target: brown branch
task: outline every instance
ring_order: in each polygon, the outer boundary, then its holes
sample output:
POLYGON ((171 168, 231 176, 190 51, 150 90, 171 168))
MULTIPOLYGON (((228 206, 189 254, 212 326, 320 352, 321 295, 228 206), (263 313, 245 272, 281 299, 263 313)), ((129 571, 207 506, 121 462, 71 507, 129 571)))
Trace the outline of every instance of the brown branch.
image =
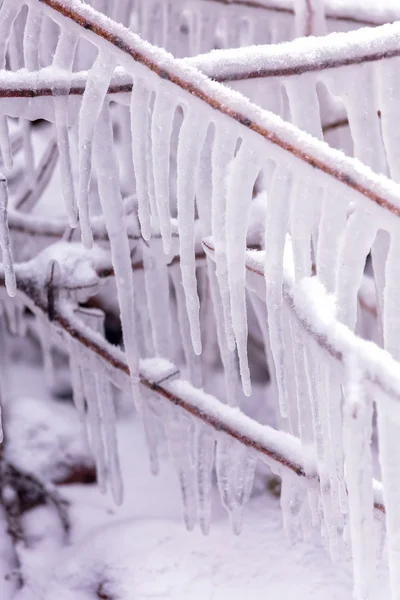
POLYGON ((334 122, 328 124, 323 127, 323 133, 324 135, 330 132, 349 125, 348 119, 341 119, 334 122))
MULTIPOLYGON (((354 179, 352 175, 337 169, 293 143, 289 142, 273 131, 266 128, 239 111, 232 109, 216 97, 211 96, 201 89, 195 82, 186 80, 172 71, 168 71, 164 65, 160 65, 135 47, 135 38, 129 39, 133 34, 121 26, 108 20, 105 26, 101 13, 97 13, 99 19, 94 19, 86 14, 87 10, 84 4, 80 4, 79 9, 75 10, 65 3, 58 0, 37 0, 59 14, 82 27, 85 31, 89 31, 108 42, 117 49, 132 57, 135 61, 140 63, 163 79, 167 80, 204 102, 214 109, 238 122, 280 148, 316 169, 326 174, 359 193, 376 204, 397 216, 400 216, 400 206, 397 206, 377 192, 354 179), (121 37, 121 29, 125 35, 121 37)), ((400 48, 396 48, 394 52, 400 55, 400 48)))

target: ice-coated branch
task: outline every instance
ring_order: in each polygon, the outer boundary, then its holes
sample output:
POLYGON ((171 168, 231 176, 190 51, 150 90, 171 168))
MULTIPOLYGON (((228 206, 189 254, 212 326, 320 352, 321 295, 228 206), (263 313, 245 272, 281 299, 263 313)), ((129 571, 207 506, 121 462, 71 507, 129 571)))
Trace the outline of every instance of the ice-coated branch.
MULTIPOLYGON (((398 18, 398 14, 394 12, 393 7, 386 7, 384 1, 378 6, 374 7, 372 11, 368 9, 373 7, 364 7, 361 12, 358 4, 356 8, 350 1, 344 10, 343 4, 338 5, 334 2, 327 0, 326 5, 326 19, 333 21, 341 21, 360 26, 374 26, 394 21, 398 18)), ((293 2, 280 3, 276 5, 273 0, 202 0, 205 2, 214 2, 224 4, 243 6, 267 11, 285 13, 289 15, 294 15, 293 2)))
MULTIPOLYGON (((374 174, 361 164, 332 149, 295 127, 282 122, 278 117, 259 108, 240 95, 211 80, 198 71, 189 67, 187 62, 177 61, 170 55, 160 48, 152 47, 124 27, 112 21, 91 7, 76 0, 67 3, 65 0, 40 0, 49 15, 64 24, 69 21, 80 27, 81 35, 97 45, 106 43, 127 71, 134 68, 135 63, 140 63, 159 77, 170 82, 220 113, 225 115, 251 130, 270 143, 314 169, 323 173, 360 194, 361 196, 398 216, 400 215, 400 191, 397 185, 374 174)), ((371 54, 381 41, 379 30, 371 32, 371 54)), ((393 45, 394 33, 398 30, 399 24, 388 26, 390 31, 386 33, 387 43, 393 45)), ((397 44, 391 51, 400 54, 397 44)), ((361 31, 359 43, 363 42, 363 35, 361 31)))
POLYGON ((386 60, 400 55, 400 50, 397 43, 399 24, 395 23, 370 30, 363 29, 344 33, 334 33, 322 37, 306 39, 297 39, 277 45, 262 45, 255 47, 225 50, 221 49, 205 54, 185 59, 186 63, 194 66, 216 81, 225 82, 274 77, 288 77, 331 69, 386 60))
MULTIPOLYGON (((300 477, 319 478, 316 464, 309 455, 305 456, 299 440, 291 435, 260 424, 242 413, 237 409, 221 403, 214 397, 180 379, 170 380, 165 374, 176 373, 176 367, 167 361, 162 361, 161 369, 159 360, 148 359, 140 362, 140 382, 143 387, 211 427, 216 431, 224 433, 241 444, 256 451, 264 460, 277 466, 287 468, 300 477)), ((46 318, 57 331, 78 343, 86 350, 96 356, 107 366, 107 370, 114 369, 121 375, 126 377, 126 385, 129 386, 129 370, 124 353, 107 342, 100 334, 86 326, 74 313, 73 307, 68 301, 59 301, 54 292, 51 310, 51 321, 49 317, 48 295, 43 293, 43 287, 36 273, 34 265, 27 269, 25 265, 16 266, 18 291, 24 303, 40 318, 46 318)), ((314 336, 317 342, 340 358, 340 351, 319 334, 314 336)), ((385 511, 379 490, 379 484, 375 484, 377 495, 374 507, 381 512, 385 511)), ((258 274, 263 275, 257 269, 250 261, 248 268, 258 274)), ((207 240, 206 247, 207 251, 212 253, 212 243, 207 240)), ((0 285, 4 285, 4 273, 0 273, 0 285)), ((374 383, 384 386, 378 379, 374 383)), ((290 290, 285 293, 290 296, 290 290)))
MULTIPOLYGON (((333 328, 328 326, 325 328, 308 318, 299 310, 295 299, 292 280, 284 277, 283 284, 283 298, 297 321, 308 335, 317 343, 320 348, 339 363, 343 365, 346 355, 352 351, 357 354, 362 364, 366 378, 369 382, 376 386, 394 401, 394 405, 400 402, 400 370, 398 364, 388 353, 372 343, 360 338, 344 325, 336 321, 333 328)), ((261 297, 265 297, 264 262, 264 251, 247 251, 246 256, 246 270, 250 273, 256 275, 258 280, 257 284, 261 297)), ((203 246, 208 256, 214 260, 214 245, 211 237, 203 240, 203 246)))

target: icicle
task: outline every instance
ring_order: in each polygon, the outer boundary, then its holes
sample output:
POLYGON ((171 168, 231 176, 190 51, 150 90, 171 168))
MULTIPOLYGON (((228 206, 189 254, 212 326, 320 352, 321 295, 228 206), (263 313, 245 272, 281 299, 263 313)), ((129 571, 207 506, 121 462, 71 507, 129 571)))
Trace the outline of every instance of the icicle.
POLYGON ((196 428, 195 447, 195 459, 197 482, 198 506, 198 518, 201 530, 204 535, 208 534, 210 529, 211 515, 212 485, 212 478, 214 458, 215 441, 214 432, 206 426, 198 424, 196 428))
POLYGON ((241 530, 243 509, 249 498, 252 491, 256 460, 250 451, 234 440, 223 435, 217 439, 216 462, 216 469, 218 486, 222 504, 230 514, 232 527, 235 534, 238 535, 241 530))
POLYGON ((386 159, 382 141, 379 119, 377 115, 378 104, 375 96, 377 87, 374 67, 373 63, 366 63, 362 65, 353 67, 346 77, 340 79, 337 91, 345 103, 351 134, 354 144, 354 156, 378 173, 386 174, 387 170, 386 159), (363 90, 362 99, 359 93, 359 89, 363 90))
POLYGON ((39 68, 39 54, 40 38, 42 19, 42 13, 36 8, 31 5, 28 9, 23 41, 24 61, 25 67, 30 71, 37 71, 39 68))
POLYGON ((149 459, 151 473, 154 475, 158 474, 159 469, 159 465, 157 449, 157 444, 158 440, 156 419, 152 412, 152 410, 149 406, 149 402, 150 396, 148 395, 145 402, 143 402, 141 413, 149 459))
MULTIPOLYGON (((12 31, 13 25, 20 11, 23 4, 22 0, 3 0, 0 11, 0 69, 4 70, 6 67, 6 57, 7 49, 12 31)), ((6 170, 11 170, 13 165, 8 129, 8 124, 7 117, 3 115, 0 115, 0 145, 4 166, 6 170)))
POLYGON ((139 354, 142 358, 153 357, 155 354, 152 338, 152 334, 148 311, 146 290, 145 287, 145 280, 144 269, 138 269, 133 271, 133 282, 135 293, 136 303, 135 301, 136 322, 140 329, 138 332, 138 346, 139 354))
POLYGON ((193 530, 196 523, 197 506, 196 497, 196 485, 194 476, 193 461, 193 450, 192 445, 194 433, 192 424, 187 418, 179 415, 178 410, 171 406, 167 406, 167 413, 164 417, 164 422, 166 435, 168 442, 168 447, 178 475, 182 497, 184 513, 184 519, 186 527, 189 531, 193 530))
POLYGON ((333 191, 329 189, 324 189, 324 196, 321 219, 319 227, 316 263, 316 270, 319 279, 326 289, 329 294, 335 292, 336 279, 338 268, 338 253, 341 236, 346 226, 348 207, 349 203, 347 197, 343 199, 343 191, 339 191, 334 188, 333 191))
POLYGON ((304 131, 319 139, 323 139, 319 101, 317 93, 315 77, 308 74, 306 76, 289 78, 285 83, 285 89, 288 96, 292 123, 304 131))
POLYGON ((295 37, 301 37, 315 35, 323 35, 326 33, 325 12, 325 0, 295 0, 294 4, 296 20, 295 37))
POLYGON ((217 438, 216 455, 216 470, 217 480, 222 506, 230 513, 231 513, 233 506, 231 483, 235 466, 236 455, 233 441, 222 434, 217 438))
POLYGON ((199 314, 199 300, 197 292, 195 257, 195 185, 201 150, 206 136, 208 126, 204 114, 197 109, 186 108, 183 122, 180 129, 177 156, 178 171, 177 176, 178 227, 179 233, 179 249, 183 288, 185 292, 187 309, 193 346, 195 353, 200 356, 202 350, 199 314))
POLYGON ((260 167, 258 160, 259 152, 257 148, 251 149, 244 139, 235 158, 230 163, 227 180, 226 238, 226 246, 232 325, 238 353, 242 384, 245 395, 250 396, 251 390, 250 373, 247 354, 247 339, 248 333, 246 303, 246 291, 245 286, 246 272, 245 257, 249 216, 254 186, 260 167))
POLYGON ((230 133, 218 124, 216 124, 214 141, 212 151, 212 208, 211 223, 212 233, 215 250, 216 273, 220 292, 223 309, 225 326, 225 333, 228 347, 232 352, 235 348, 235 342, 231 319, 230 299, 226 247, 226 191, 225 180, 228 167, 234 155, 236 143, 238 138, 230 133))
POLYGON ((288 396, 287 383, 284 376, 284 349, 282 331, 282 275, 283 255, 286 236, 289 207, 290 181, 291 175, 290 166, 278 166, 274 176, 268 201, 265 231, 265 264, 264 269, 266 284, 266 298, 271 349, 274 359, 279 398, 279 404, 282 417, 288 417, 288 396))
MULTIPOLYGON (((267 323, 267 315, 265 302, 258 297, 255 293, 252 293, 250 297, 252 302, 258 325, 263 337, 265 353, 267 361, 266 362, 266 366, 268 370, 270 381, 266 391, 266 405, 267 403, 269 413, 276 410, 276 399, 278 395, 276 380, 274 373, 274 365, 272 353, 270 348, 269 335, 267 323), (272 407, 269 406, 269 397, 273 398, 274 403, 272 407)), ((278 408, 276 418, 278 424, 282 419, 278 408)))
MULTIPOLYGON (((314 439, 313 416, 310 401, 311 393, 307 376, 307 366, 303 340, 297 324, 295 323, 293 318, 289 318, 290 327, 292 340, 290 346, 293 351, 293 359, 295 386, 297 401, 298 429, 302 447, 308 451, 314 447, 314 439)), ((318 499, 316 485, 315 487, 311 480, 307 487, 307 491, 313 526, 318 524, 318 499)), ((305 461, 305 471, 307 477, 311 474, 307 461, 305 461)))
POLYGON ((80 367, 82 363, 81 356, 81 345, 75 342, 72 337, 68 337, 69 361, 74 403, 81 420, 84 421, 85 417, 85 402, 80 367))
POLYGON ((173 282, 177 306, 178 320, 180 331, 185 360, 189 371, 189 378, 192 384, 196 387, 202 387, 202 376, 200 359, 196 356, 193 350, 190 333, 189 323, 186 309, 186 305, 184 291, 182 286, 181 273, 179 265, 173 265, 168 268, 173 282))
POLYGON ((347 225, 340 247, 338 261, 339 268, 337 272, 336 287, 336 293, 338 308, 338 319, 353 330, 356 324, 358 300, 358 292, 360 288, 365 266, 366 258, 373 244, 377 232, 376 222, 370 212, 366 212, 361 208, 352 213, 348 220, 347 225))
POLYGON ((399 470, 400 464, 399 421, 398 416, 394 417, 393 412, 389 410, 389 398, 382 392, 374 388, 375 399, 377 403, 379 446, 379 459, 382 477, 384 503, 386 512, 386 523, 388 554, 388 560, 390 576, 391 597, 395 599, 400 598, 400 572, 398 567, 400 551, 400 540, 398 532, 400 531, 400 474, 399 470))
POLYGON ((255 471, 257 463, 257 459, 250 451, 243 447, 236 467, 235 496, 235 505, 232 514, 232 524, 233 530, 236 535, 240 534, 242 529, 243 513, 245 507, 250 498, 253 487, 255 471))
MULTIPOLYGON (((70 226, 75 228, 77 224, 77 210, 72 169, 68 128, 68 94, 70 86, 60 90, 56 89, 53 90, 54 100, 53 98, 55 117, 55 122, 57 134, 58 149, 60 156, 60 170, 62 190, 70 226)), ((57 46, 53 62, 53 66, 64 70, 71 74, 72 67, 77 45, 79 39, 77 35, 68 31, 62 31, 57 46)))
POLYGON ((112 261, 114 266, 116 283, 121 316, 124 344, 133 390, 133 396, 138 408, 140 407, 139 378, 138 364, 139 360, 138 351, 136 342, 135 305, 130 248, 124 225, 124 212, 122 199, 120 191, 117 160, 114 153, 104 152, 104 148, 112 148, 113 138, 112 124, 107 103, 106 103, 99 115, 94 144, 94 152, 98 176, 98 187, 101 204, 111 248, 112 261))
POLYGON ((378 103, 380 107, 382 135, 391 178, 398 183, 400 182, 400 167, 398 159, 398 154, 400 142, 400 107, 398 101, 398 96, 396 90, 400 87, 399 57, 394 57, 389 60, 384 60, 380 61, 376 68, 378 79, 378 103))
POLYGON ((238 377, 234 353, 228 348, 225 332, 224 323, 224 316, 221 296, 216 275, 216 267, 214 262, 207 258, 208 269, 213 306, 216 321, 218 342, 224 371, 227 404, 231 406, 238 406, 238 397, 238 377))
POLYGON ((116 435, 116 419, 114 401, 112 394, 110 383, 102 372, 103 366, 99 363, 96 367, 95 381, 97 397, 100 408, 101 418, 101 424, 103 425, 104 435, 107 453, 107 463, 113 497, 117 505, 121 505, 123 500, 123 485, 119 460, 117 436, 116 435))
POLYGON ((8 200, 8 188, 6 179, 0 173, 0 245, 2 250, 2 254, 6 288, 9 296, 13 297, 16 293, 16 282, 12 258, 7 218, 8 200))
POLYGON ((11 35, 14 22, 20 12, 23 5, 23 0, 3 0, 0 11, 0 69, 4 70, 6 66, 6 56, 7 48, 11 35))
POLYGON ((376 586, 376 554, 372 534, 374 530, 373 514, 374 506, 372 484, 372 462, 370 445, 372 429, 372 403, 365 396, 362 379, 363 375, 356 357, 348 356, 346 367, 345 400, 343 413, 344 447, 346 466, 346 480, 349 502, 349 515, 354 577, 354 595, 357 600, 366 600, 373 597, 376 586))
POLYGON ((142 248, 144 268, 144 273, 147 303, 152 333, 153 344, 156 356, 167 358, 172 358, 174 351, 172 332, 170 308, 168 268, 163 260, 162 249, 157 249, 158 240, 151 240, 150 245, 143 243, 142 248), (163 303, 159 302, 162 297, 163 303))
POLYGON ((301 514, 303 511, 303 498, 306 494, 302 482, 294 481, 292 473, 285 471, 282 472, 280 501, 282 513, 283 526, 286 534, 291 542, 294 543, 300 541, 302 535, 301 518, 301 514))
POLYGON ((131 97, 131 104, 130 108, 131 114, 132 153, 136 183, 136 192, 138 200, 138 216, 142 235, 145 240, 149 240, 151 236, 151 223, 147 179, 147 162, 146 158, 148 151, 148 127, 150 99, 151 95, 144 82, 139 79, 135 79, 131 97))
POLYGON ((96 366, 91 359, 88 365, 85 365, 82 369, 83 388, 87 404, 87 422, 90 438, 90 444, 94 457, 96 465, 97 479, 101 493, 105 493, 107 489, 107 471, 104 442, 101 424, 99 401, 97 394, 96 381, 96 366))
POLYGON ((32 141, 32 137, 31 122, 26 119, 20 119, 22 133, 23 139, 24 163, 24 172, 27 182, 29 186, 34 186, 36 178, 34 156, 32 141))
MULTIPOLYGON (((386 523, 388 546, 388 558, 392 597, 400 599, 400 572, 398 566, 398 562, 400 554, 400 539, 399 535, 400 527, 400 471, 399 419, 394 410, 388 410, 394 407, 389 404, 389 399, 384 392, 375 388, 374 393, 377 406, 379 444, 379 458, 382 476, 383 495, 386 512, 386 523)), ((400 322, 398 270, 400 262, 400 241, 398 233, 395 229, 391 234, 390 241, 390 246, 386 263, 383 320, 384 347, 396 360, 400 360, 400 322)))
POLYGON ((40 340, 40 344, 42 349, 43 359, 44 373, 46 384, 50 389, 54 386, 55 380, 55 374, 52 353, 51 326, 45 317, 38 317, 37 322, 40 340))
POLYGON ((4 164, 4 168, 8 171, 12 170, 13 164, 13 160, 12 151, 9 134, 8 121, 7 117, 4 115, 0 115, 0 146, 3 164, 4 164))
POLYGON ((170 186, 169 177, 170 171, 171 138, 176 106, 176 101, 174 101, 173 95, 160 89, 156 93, 152 116, 151 131, 152 161, 154 177, 155 193, 159 223, 165 253, 170 253, 171 243, 170 186))
MULTIPOLYGON (((109 85, 110 80, 115 68, 115 60, 110 53, 105 53, 100 51, 89 73, 84 94, 83 95, 79 118, 79 184, 77 201, 82 235, 82 240, 85 247, 90 248, 93 243, 90 221, 89 199, 93 137, 95 133, 96 122, 102 109, 109 85)), ((113 148, 113 138, 111 137, 108 148, 113 148)), ((104 146, 102 150, 108 156, 104 146)))
POLYGON ((317 186, 312 182, 311 178, 307 177, 302 179, 296 178, 293 183, 290 202, 290 229, 291 241, 293 249, 293 258, 295 269, 295 277, 297 282, 303 277, 311 276, 312 272, 312 261, 311 250, 312 236, 316 225, 315 218, 318 201, 319 191, 317 186))

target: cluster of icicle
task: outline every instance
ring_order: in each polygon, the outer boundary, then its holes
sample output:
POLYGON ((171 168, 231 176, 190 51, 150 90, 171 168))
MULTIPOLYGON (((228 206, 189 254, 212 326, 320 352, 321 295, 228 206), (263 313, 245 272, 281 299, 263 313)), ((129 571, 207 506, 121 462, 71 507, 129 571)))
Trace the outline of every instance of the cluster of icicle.
POLYGON ((168 50, 176 57, 194 56, 202 52, 207 52, 215 48, 236 48, 253 44, 277 43, 293 39, 296 25, 292 14, 279 11, 269 11, 241 4, 230 6, 220 2, 212 2, 180 0, 139 0, 135 3, 132 18, 133 28, 145 39, 168 50))
MULTIPOLYGON (((144 286, 135 285, 129 237, 122 235, 125 224, 117 156, 104 150, 113 147, 112 115, 106 96, 109 82, 118 62, 117 56, 99 38, 97 55, 91 68, 78 119, 79 157, 79 182, 75 191, 72 176, 68 125, 65 120, 67 96, 54 96, 54 101, 62 174, 63 191, 71 226, 79 221, 85 246, 92 246, 89 193, 92 169, 96 171, 98 192, 110 242, 122 322, 125 350, 134 398, 145 419, 147 439, 155 441, 147 404, 140 398, 139 356, 143 356, 140 340, 149 339, 142 327, 143 289, 148 302, 151 354, 170 357, 171 308, 161 307, 157 297, 168 298, 167 257, 173 254, 174 233, 171 220, 176 206, 180 264, 173 272, 184 353, 194 375, 198 366, 190 356, 202 353, 202 342, 195 256, 197 215, 203 236, 212 236, 215 265, 207 258, 207 275, 212 297, 218 343, 227 378, 227 398, 232 402, 229 373, 237 353, 244 394, 252 393, 247 351, 246 242, 255 186, 261 184, 264 191, 264 276, 267 290, 262 305, 254 301, 261 328, 266 335, 275 367, 282 427, 300 438, 304 447, 315 448, 320 470, 319 487, 301 482, 283 474, 282 502, 288 530, 299 519, 323 528, 333 558, 340 554, 339 536, 344 533, 348 510, 359 599, 368 597, 374 542, 371 538, 372 488, 369 448, 371 429, 371 406, 363 400, 363 372, 355 357, 350 357, 344 377, 334 362, 322 359, 319 347, 312 343, 292 319, 283 299, 285 245, 290 232, 295 282, 311 275, 314 264, 321 284, 336 298, 338 320, 354 330, 357 319, 357 296, 368 255, 381 228, 391 235, 389 253, 381 253, 381 266, 386 265, 386 287, 381 286, 385 347, 397 358, 400 321, 395 313, 399 303, 395 273, 400 257, 397 221, 357 192, 270 143, 138 63, 129 65, 133 83, 129 118, 132 137, 131 156, 135 177, 141 235, 148 244, 142 244, 144 286), (171 155, 176 144, 176 199, 172 193, 171 155), (161 233, 161 245, 151 237, 154 230, 161 233), (346 399, 342 415, 342 384, 346 399), (360 418, 352 421, 355 409, 360 418)), ((197 504, 203 531, 209 528, 211 474, 215 437, 207 428, 195 433, 193 424, 168 408, 166 432, 173 458, 176 462, 185 505, 185 519, 189 529, 195 524, 194 508, 197 504)), ((114 413, 100 369, 83 360, 79 369, 72 365, 76 401, 83 415, 83 397, 87 397, 91 436, 102 487, 110 472, 115 499, 122 497, 115 448, 114 413), (100 424, 109 423, 102 438, 100 424)), ((221 438, 217 442, 216 467, 223 503, 232 512, 235 529, 240 530, 240 508, 250 494, 255 465, 254 457, 246 452, 238 460, 239 446, 221 438)), ((395 427, 384 413, 380 414, 385 498, 388 513, 390 561, 396 557, 398 543, 391 527, 396 524, 397 483, 389 484, 397 449, 395 427)), ((60 18, 61 32, 56 42, 53 65, 70 72, 80 35, 60 18)), ((13 0, 4 0, 0 13, 0 60, 5 59, 9 30, 21 6, 13 0)), ((311 110, 317 110, 315 87, 303 86, 302 102, 292 102, 291 111, 299 115, 304 129, 311 129, 311 110)), ((30 1, 23 46, 26 57, 38 44, 38 2, 30 1)), ((393 569, 393 594, 398 596, 400 583, 393 569)), ((347 97, 352 97, 355 82, 352 78, 347 97)), ((355 98, 350 101, 356 125, 355 98)), ((359 127, 360 136, 374 128, 359 127)))

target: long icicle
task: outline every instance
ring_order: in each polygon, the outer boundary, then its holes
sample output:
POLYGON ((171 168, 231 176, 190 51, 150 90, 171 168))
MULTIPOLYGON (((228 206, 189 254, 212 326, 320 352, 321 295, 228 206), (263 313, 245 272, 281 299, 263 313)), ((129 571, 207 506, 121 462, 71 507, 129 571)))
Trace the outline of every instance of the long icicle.
POLYGON ((126 231, 120 229, 125 220, 123 203, 119 185, 118 164, 115 154, 104 152, 104 147, 112 147, 113 141, 113 133, 108 104, 106 101, 99 115, 94 144, 94 153, 97 169, 99 194, 108 234, 110 240, 112 261, 114 266, 118 297, 121 315, 124 345, 131 377, 133 396, 137 407, 140 408, 139 375, 139 358, 136 340, 135 301, 130 250, 126 231))
POLYGON ((2 251, 6 288, 8 293, 12 298, 16 293, 16 282, 11 251, 10 239, 9 234, 7 218, 8 200, 8 191, 7 182, 4 176, 0 174, 0 244, 2 251))
MULTIPOLYGON (((92 248, 93 239, 90 222, 89 195, 91 172, 93 137, 95 133, 96 122, 102 109, 109 85, 110 80, 115 68, 115 59, 110 54, 100 51, 90 71, 83 96, 79 119, 79 182, 77 202, 83 243, 86 248, 92 248)), ((114 141, 111 137, 110 148, 114 141)))
POLYGON ((200 306, 197 291, 195 256, 195 193, 196 173, 199 167, 200 155, 207 131, 208 124, 205 123, 204 115, 192 109, 187 108, 179 135, 177 161, 178 167, 177 184, 179 244, 180 261, 183 287, 185 292, 192 342, 195 353, 200 356, 202 348, 199 315, 200 306))

